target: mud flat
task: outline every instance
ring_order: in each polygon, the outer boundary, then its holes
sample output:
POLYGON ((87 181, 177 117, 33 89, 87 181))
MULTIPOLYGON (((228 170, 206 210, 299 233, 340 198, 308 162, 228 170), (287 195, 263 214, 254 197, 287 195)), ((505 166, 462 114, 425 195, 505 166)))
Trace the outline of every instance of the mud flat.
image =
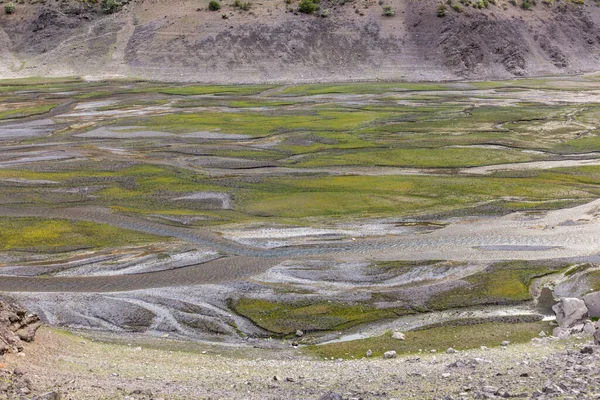
POLYGON ((170 337, 264 347, 285 347, 298 329, 305 333, 297 342, 302 347, 333 339, 380 335, 397 328, 413 332, 438 322, 470 323, 537 324, 543 317, 535 302, 543 285, 554 285, 561 294, 576 294, 599 289, 600 219, 600 140, 595 123, 600 114, 599 85, 593 77, 439 84, 377 83, 349 85, 228 86, 174 85, 144 82, 84 82, 74 79, 50 85, 32 81, 0 83, 7 113, 0 120, 0 292, 36 312, 49 324, 90 330, 170 337))

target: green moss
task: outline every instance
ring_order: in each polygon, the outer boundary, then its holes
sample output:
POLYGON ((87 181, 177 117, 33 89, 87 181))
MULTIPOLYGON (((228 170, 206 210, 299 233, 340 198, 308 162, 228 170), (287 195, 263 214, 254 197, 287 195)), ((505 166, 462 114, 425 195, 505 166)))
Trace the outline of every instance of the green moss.
POLYGON ((531 161, 542 157, 513 150, 499 150, 476 148, 436 148, 430 149, 422 148, 420 149, 396 149, 392 150, 368 149, 350 152, 342 155, 334 155, 323 153, 302 160, 297 166, 305 167, 326 166, 386 166, 432 168, 454 168, 531 161))
POLYGON ((1 111, 0 112, 0 120, 5 119, 26 117, 45 113, 51 110, 57 106, 57 104, 46 104, 42 105, 30 107, 26 107, 1 111))
POLYGON ((249 95, 258 94, 266 90, 276 87, 271 85, 193 85, 187 86, 165 87, 148 89, 148 91, 154 91, 165 94, 190 96, 191 95, 216 95, 220 96, 225 95, 249 95))
POLYGON ((323 301, 308 301, 293 303, 268 301, 259 299, 242 298, 232 304, 232 309, 251 320, 257 325, 275 334, 284 335, 293 333, 297 330, 310 331, 338 330, 364 323, 393 318, 409 312, 403 309, 377 309, 369 305, 351 304, 323 301))
POLYGON ((470 276, 464 279, 466 285, 436 295, 429 299, 426 306, 432 309, 439 310, 486 304, 509 304, 533 299, 528 291, 532 279, 559 271, 565 267, 556 267, 522 261, 497 262, 483 271, 470 276))
POLYGON ((4 251, 11 250, 55 250, 79 248, 103 248, 148 243, 165 239, 156 236, 97 223, 56 219, 22 218, 1 218, 0 223, 0 250, 4 251))
POLYGON ((400 354, 418 353, 421 348, 424 352, 430 350, 444 351, 450 347, 459 350, 477 348, 481 346, 498 346, 505 340, 515 343, 527 342, 538 335, 540 331, 551 332, 552 326, 547 322, 531 322, 527 323, 488 323, 465 326, 447 326, 418 331, 405 332, 405 341, 392 339, 391 333, 376 337, 359 340, 307 347, 305 351, 310 354, 328 358, 363 358, 368 350, 372 351, 374 357, 381 357, 385 351, 394 350, 400 354))

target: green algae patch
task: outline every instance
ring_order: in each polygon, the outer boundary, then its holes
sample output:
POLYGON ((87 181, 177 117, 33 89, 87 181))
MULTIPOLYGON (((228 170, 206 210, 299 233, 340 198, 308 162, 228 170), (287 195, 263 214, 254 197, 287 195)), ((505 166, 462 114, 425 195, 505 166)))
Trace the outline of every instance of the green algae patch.
POLYGON ((288 335, 300 330, 308 332, 313 331, 324 331, 345 329, 355 325, 387 319, 392 319, 409 312, 403 309, 378 309, 369 305, 353 304, 325 301, 287 303, 258 299, 242 298, 232 304, 232 309, 239 314, 249 319, 262 328, 279 335, 288 335))
POLYGON ((166 239, 156 236, 119 228, 108 225, 81 221, 73 221, 58 219, 19 218, 1 218, 0 223, 0 250, 5 251, 11 250, 26 251, 47 251, 52 250, 56 251, 83 248, 103 248, 142 244, 160 241, 166 239))
POLYGON ((540 331, 551 332, 552 326, 547 322, 500 323, 496 322, 462 326, 443 326, 422 330, 405 332, 405 340, 393 339, 391 332, 376 337, 324 345, 316 345, 308 346, 304 351, 309 354, 329 358, 363 358, 368 350, 372 350, 372 357, 381 357, 385 351, 395 350, 399 354, 406 354, 417 353, 421 350, 426 351, 434 350, 443 351, 451 347, 457 350, 463 350, 477 348, 481 346, 493 347, 500 346, 503 341, 509 341, 513 343, 520 343, 527 342, 538 335, 540 331))

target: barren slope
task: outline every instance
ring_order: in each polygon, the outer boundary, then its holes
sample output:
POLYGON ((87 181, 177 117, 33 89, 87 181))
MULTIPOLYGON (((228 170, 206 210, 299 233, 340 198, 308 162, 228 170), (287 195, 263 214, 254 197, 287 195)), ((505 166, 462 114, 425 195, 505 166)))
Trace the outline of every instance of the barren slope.
POLYGON ((528 10, 503 1, 481 10, 465 5, 460 13, 449 7, 444 18, 436 17, 437 2, 430 0, 415 2, 404 0, 387 0, 380 5, 372 0, 353 0, 344 4, 331 0, 323 0, 320 10, 328 10, 327 18, 293 12, 298 6, 297 1, 267 0, 253 3, 248 11, 242 11, 225 0, 219 12, 207 11, 208 0, 166 2, 138 0, 125 5, 119 13, 104 15, 99 4, 74 2, 19 4, 14 15, 0 15, 0 77, 63 75, 121 75, 174 81, 233 82, 292 81, 340 81, 373 79, 425 80, 509 78, 513 76, 575 73, 595 70, 600 52, 600 39, 597 34, 600 9, 592 4, 578 5, 562 0, 550 6, 541 3, 528 10), (394 7, 395 15, 389 18, 382 15, 382 4, 394 7))

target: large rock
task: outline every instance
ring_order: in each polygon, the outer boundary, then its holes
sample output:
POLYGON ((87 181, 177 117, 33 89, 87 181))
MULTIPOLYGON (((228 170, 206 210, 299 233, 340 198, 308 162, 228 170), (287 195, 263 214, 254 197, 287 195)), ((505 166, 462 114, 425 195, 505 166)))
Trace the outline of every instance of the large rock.
POLYGON ((563 298, 556 304, 552 308, 556 315, 556 321, 560 327, 569 327, 586 318, 587 318, 588 310, 583 300, 575 298, 563 298))
POLYGON ((395 350, 394 352, 393 350, 391 351, 386 351, 384 354, 384 358, 387 359, 396 358, 397 354, 395 350))
POLYGON ((16 305, 9 304, 0 300, 0 355, 10 352, 20 352, 23 348, 23 342, 30 342, 34 340, 36 331, 42 324, 37 315, 32 314, 28 314, 26 310, 16 305))
POLYGON ((589 316, 592 317, 600 318, 600 290, 599 292, 595 292, 587 294, 583 296, 583 300, 585 304, 588 309, 589 316))

